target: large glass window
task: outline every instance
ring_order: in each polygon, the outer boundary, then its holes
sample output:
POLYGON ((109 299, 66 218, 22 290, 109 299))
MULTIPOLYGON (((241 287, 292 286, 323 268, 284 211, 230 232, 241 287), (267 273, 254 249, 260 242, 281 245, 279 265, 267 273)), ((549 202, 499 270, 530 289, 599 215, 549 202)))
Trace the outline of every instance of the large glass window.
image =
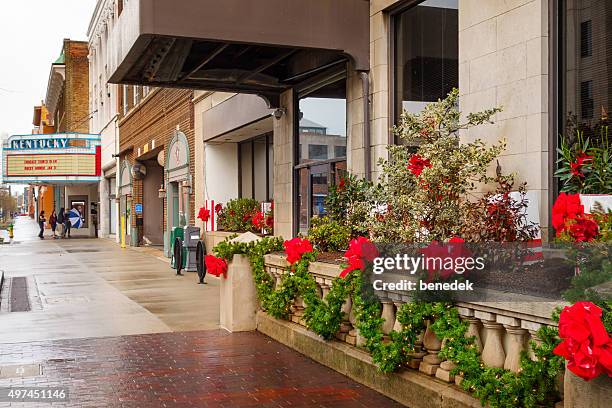
POLYGON ((298 101, 299 113, 299 123, 297 127, 296 144, 296 183, 297 193, 296 202, 297 228, 298 232, 306 232, 309 227, 311 217, 324 215, 326 212, 324 203, 329 191, 329 185, 337 183, 340 173, 346 172, 346 154, 347 138, 346 111, 347 107, 346 98, 346 75, 344 71, 333 75, 327 80, 300 92, 298 101))
POLYGON ((261 202, 271 200, 273 196, 273 139, 271 134, 267 134, 239 143, 239 172, 240 176, 239 191, 240 198, 253 198, 261 202))
POLYGON ((595 144, 600 141, 600 126, 607 124, 607 119, 612 100, 612 1, 573 0, 559 1, 558 10, 560 15, 559 34, 560 78, 559 133, 565 135, 571 144, 574 139, 578 129, 595 144))
POLYGON ((393 18, 394 36, 395 116, 396 121, 404 110, 415 113, 421 111, 427 102, 433 102, 445 97, 454 87, 458 87, 458 0, 428 0, 395 14, 393 18))

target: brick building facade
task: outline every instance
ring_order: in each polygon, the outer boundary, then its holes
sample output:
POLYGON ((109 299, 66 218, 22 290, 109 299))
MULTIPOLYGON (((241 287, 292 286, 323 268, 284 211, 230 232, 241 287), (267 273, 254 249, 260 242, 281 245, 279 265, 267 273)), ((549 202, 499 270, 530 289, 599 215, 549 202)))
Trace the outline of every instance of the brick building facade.
MULTIPOLYGON (((125 199, 120 211, 125 218, 130 245, 164 245, 167 254, 169 250, 169 234, 173 227, 185 224, 193 224, 195 220, 194 197, 191 191, 195 164, 193 98, 193 91, 185 90, 125 86, 120 96, 119 130, 121 135, 119 152, 122 170, 129 168, 132 175, 144 166, 146 173, 143 177, 131 177, 131 197, 125 199), (180 177, 173 176, 174 170, 170 167, 177 155, 186 156, 181 158, 187 166, 180 177), (160 190, 166 190, 169 195, 172 188, 176 190, 173 195, 163 198, 158 197, 160 190), (142 212, 138 211, 138 204, 141 204, 142 212)), ((123 189, 124 193, 130 190, 123 189)))
POLYGON ((88 43, 83 41, 73 41, 69 39, 65 39, 63 43, 62 54, 53 65, 64 65, 65 75, 64 88, 59 97, 56 109, 53 113, 55 128, 55 132, 70 132, 89 133, 89 78, 88 43))

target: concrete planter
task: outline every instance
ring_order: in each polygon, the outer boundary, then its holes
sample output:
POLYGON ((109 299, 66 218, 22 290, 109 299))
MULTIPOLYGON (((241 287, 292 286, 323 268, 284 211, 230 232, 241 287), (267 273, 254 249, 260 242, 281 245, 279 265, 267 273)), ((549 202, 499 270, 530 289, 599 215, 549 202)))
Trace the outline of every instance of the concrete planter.
POLYGON ((233 235, 240 235, 234 232, 216 231, 208 231, 202 233, 202 239, 206 246, 206 250, 207 254, 212 254, 212 249, 219 243, 225 240, 229 237, 233 235))
POLYGON ((564 384, 564 408, 599 408, 610 407, 610 400, 612 397, 612 379, 603 373, 597 378, 587 382, 566 369, 564 384))

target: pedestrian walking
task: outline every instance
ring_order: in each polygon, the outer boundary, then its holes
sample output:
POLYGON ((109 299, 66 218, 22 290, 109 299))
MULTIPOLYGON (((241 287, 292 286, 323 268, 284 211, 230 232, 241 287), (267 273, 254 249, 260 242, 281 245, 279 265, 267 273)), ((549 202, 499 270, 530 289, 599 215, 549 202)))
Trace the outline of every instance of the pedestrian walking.
POLYGON ((45 210, 41 211, 38 218, 38 222, 40 229, 39 235, 38 235, 40 239, 44 239, 44 238, 43 234, 46 220, 45 215, 45 210))
POLYGON ((57 219, 58 235, 59 237, 64 238, 64 215, 65 209, 61 208, 59 214, 58 212, 57 219))
POLYGON ((70 238, 71 226, 71 224, 69 216, 69 212, 67 209, 64 213, 64 237, 66 237, 70 238))
POLYGON ((53 239, 57 239, 56 232, 57 222, 58 224, 57 215, 54 209, 52 212, 49 218, 49 222, 51 227, 53 238, 53 239))

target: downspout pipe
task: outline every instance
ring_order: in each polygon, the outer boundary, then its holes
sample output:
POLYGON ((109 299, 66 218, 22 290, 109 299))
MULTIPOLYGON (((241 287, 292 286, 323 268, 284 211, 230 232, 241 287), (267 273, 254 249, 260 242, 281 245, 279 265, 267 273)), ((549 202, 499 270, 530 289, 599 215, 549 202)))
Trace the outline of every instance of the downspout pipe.
POLYGON ((370 117, 370 85, 368 72, 360 72, 360 76, 362 81, 363 103, 364 118, 363 131, 364 159, 364 171, 366 180, 371 181, 371 150, 370 117))

